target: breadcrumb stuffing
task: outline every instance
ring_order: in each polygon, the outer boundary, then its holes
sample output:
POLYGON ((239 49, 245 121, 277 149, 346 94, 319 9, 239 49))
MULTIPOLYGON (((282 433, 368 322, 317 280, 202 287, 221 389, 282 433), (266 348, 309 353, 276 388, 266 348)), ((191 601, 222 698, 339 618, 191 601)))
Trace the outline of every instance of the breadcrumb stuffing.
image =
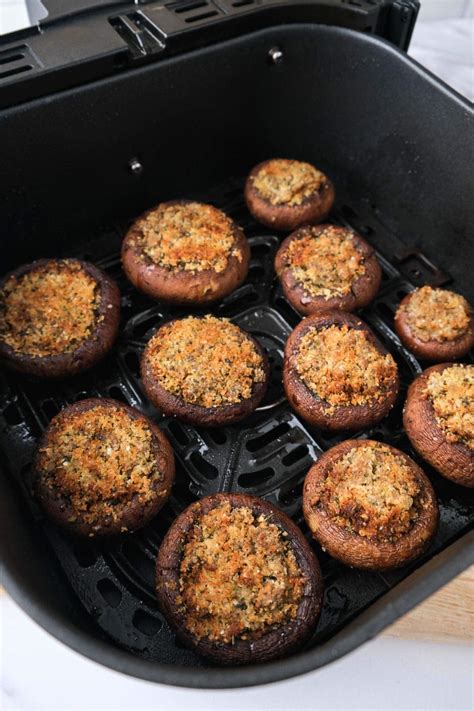
POLYGON ((255 384, 263 382, 265 378, 262 356, 246 333, 226 319, 207 316, 203 318, 189 317, 175 321, 162 327, 149 342, 146 356, 151 367, 153 375, 162 387, 187 402, 209 408, 238 403, 251 397, 255 384))
POLYGON ((323 329, 310 328, 301 338, 294 361, 296 369, 300 377, 310 390, 329 405, 328 412, 334 411, 337 407, 364 405, 384 398, 387 390, 393 383, 397 375, 397 366, 391 354, 382 355, 369 340, 365 331, 350 328, 346 325, 333 325, 323 329))
POLYGON ((98 406, 81 413, 72 413, 52 421, 45 445, 39 451, 38 467, 43 481, 49 489, 60 494, 68 500, 74 514, 72 521, 78 519, 90 524, 102 523, 120 518, 124 507, 136 501, 145 504, 155 498, 157 484, 163 476, 158 469, 153 433, 144 419, 134 419, 124 410, 98 406))
POLYGON ((413 335, 423 342, 436 341, 442 342, 455 340, 466 333, 470 326, 471 310, 469 304, 464 297, 451 291, 424 286, 414 291, 407 303, 400 307, 400 311, 405 313, 408 326, 413 335))
POLYGON ((457 364, 438 372, 434 372, 429 375, 427 382, 427 392, 431 402, 437 422, 445 434, 448 442, 454 443, 461 442, 474 451, 474 366, 457 364))
POLYGON ((383 445, 370 443, 365 446, 352 449, 334 463, 315 496, 313 504, 322 507, 336 524, 362 537, 382 541, 395 541, 410 531, 419 515, 420 508, 423 504, 420 485, 411 469, 402 457, 396 455, 383 445))
POLYGON ((268 161, 251 179, 252 185, 264 199, 273 205, 285 205, 296 206, 301 204, 306 199, 318 191, 326 181, 325 175, 309 163, 292 160, 280 159, 268 161))
POLYGON ((328 298, 336 296, 343 296, 350 292, 352 284, 366 271, 365 258, 355 245, 353 233, 336 226, 329 226, 325 228, 315 227, 306 228, 304 235, 290 242, 286 251, 286 267, 292 272, 296 282, 302 286, 310 295, 328 298))
POLYGON ((153 263, 169 270, 188 271, 198 272, 209 269, 219 273, 227 268, 230 256, 241 262, 243 258, 242 252, 236 245, 235 226, 231 219, 221 211, 210 205, 193 202, 181 204, 161 204, 140 221, 139 226, 141 234, 139 245, 143 254, 153 263))
POLYGON ((291 545, 284 532, 264 515, 256 516, 249 507, 232 508, 228 501, 202 516, 192 529, 184 545, 180 569, 178 603, 182 606, 188 631, 199 639, 231 643, 236 639, 258 639, 270 628, 283 625, 296 617, 307 579, 299 567, 291 545))
POLYGON ((0 292, 0 339, 18 353, 41 357, 74 351, 89 338, 98 321, 98 311, 101 299, 99 286, 96 280, 86 272, 82 265, 73 260, 51 260, 18 277, 13 275, 6 282, 0 292))

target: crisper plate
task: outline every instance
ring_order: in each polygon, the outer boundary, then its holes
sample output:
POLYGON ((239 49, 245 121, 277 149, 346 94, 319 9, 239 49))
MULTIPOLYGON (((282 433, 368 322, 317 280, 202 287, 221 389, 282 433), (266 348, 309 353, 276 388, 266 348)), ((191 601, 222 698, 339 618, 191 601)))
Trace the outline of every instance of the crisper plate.
MULTIPOLYGON (((139 379, 139 358, 147 340, 161 323, 188 312, 167 307, 140 294, 126 280, 120 267, 119 248, 127 225, 109 227, 63 255, 78 256, 94 262, 117 280, 122 294, 122 319, 119 339, 112 353, 93 371, 61 382, 35 382, 5 373, 0 374, 0 447, 9 472, 15 479, 78 599, 103 633, 121 647, 142 658, 189 667, 211 666, 179 643, 158 610, 154 592, 154 569, 156 554, 164 533, 180 511, 195 499, 219 491, 241 491, 269 499, 293 518, 309 536, 301 512, 302 485, 306 472, 320 453, 346 437, 325 434, 305 424, 287 405, 281 382, 282 358, 285 340, 300 318, 287 303, 274 276, 273 258, 280 239, 252 220, 242 200, 243 180, 236 178, 198 197, 221 207, 243 227, 250 240, 252 255, 248 281, 211 311, 226 317, 253 334, 267 351, 271 366, 271 382, 266 398, 255 414, 240 424, 216 429, 195 428, 163 416, 144 398, 139 379), (51 418, 64 406, 84 398, 97 396, 111 397, 137 407, 164 428, 176 453, 177 475, 171 498, 152 523, 138 533, 106 542, 91 541, 75 542, 45 519, 30 494, 30 464, 37 440, 51 418)), ((369 211, 362 216, 358 208, 340 204, 330 220, 359 229, 378 250, 384 277, 378 298, 361 314, 396 358, 400 370, 401 388, 396 406, 384 421, 354 436, 375 438, 405 450, 418 461, 403 431, 401 413, 408 383, 423 369, 419 362, 401 345, 393 330, 393 315, 399 301, 414 285, 446 283, 447 277, 417 252, 405 252, 395 265, 383 257, 384 247, 394 239, 369 211)), ((332 559, 314 543, 325 580, 324 606, 319 624, 307 647, 313 647, 327 640, 419 566, 462 536, 474 519, 473 492, 444 480, 426 464, 420 462, 434 484, 439 501, 441 518, 438 533, 423 558, 398 571, 381 574, 353 570, 332 559)))

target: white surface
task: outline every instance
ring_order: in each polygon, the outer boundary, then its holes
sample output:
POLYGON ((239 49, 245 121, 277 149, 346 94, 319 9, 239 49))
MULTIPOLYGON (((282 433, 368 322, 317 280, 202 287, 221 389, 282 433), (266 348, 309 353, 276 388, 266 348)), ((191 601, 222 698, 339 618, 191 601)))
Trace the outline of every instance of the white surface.
POLYGON ((474 18, 468 17, 459 19, 440 20, 416 23, 409 51, 410 55, 434 74, 472 101, 474 97, 474 18))
POLYGON ((289 681, 253 689, 220 691, 186 690, 156 685, 126 677, 89 661, 62 645, 37 626, 7 597, 0 600, 2 629, 1 661, 2 665, 1 688, 4 711, 34 711, 38 709, 68 711, 78 709, 82 711, 110 710, 203 711, 249 711, 266 709, 292 711, 332 709, 375 709, 379 710, 426 709, 440 711, 467 711, 473 707, 472 673, 473 653, 467 646, 400 641, 386 638, 376 639, 350 655, 321 670, 289 681))
MULTIPOLYGON (((81 657, 56 641, 38 627, 8 599, 4 597, 0 600, 0 652, 2 709, 32 711, 38 709, 67 711, 75 709, 86 711, 113 709, 193 711, 224 710, 282 709, 286 711, 312 709, 376 709, 380 710, 425 709, 440 711, 472 709, 474 700, 472 682, 473 652, 466 646, 406 642, 384 638, 375 640, 327 668, 300 678, 257 689, 211 692, 183 690, 149 684, 120 675, 81 657)), ((410 52, 420 62, 468 97, 474 97, 472 20, 418 22, 410 52)), ((472 14, 472 0, 425 0, 421 17, 444 17, 450 6, 452 15, 472 14)), ((0 34, 8 22, 21 24, 25 17, 22 0, 0 0, 0 34)))

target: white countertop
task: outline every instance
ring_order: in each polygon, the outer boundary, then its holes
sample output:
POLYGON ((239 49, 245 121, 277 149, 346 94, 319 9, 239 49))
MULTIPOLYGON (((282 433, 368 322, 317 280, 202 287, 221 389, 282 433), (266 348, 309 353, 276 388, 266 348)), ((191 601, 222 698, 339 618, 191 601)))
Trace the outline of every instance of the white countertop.
MULTIPOLYGON (((34 623, 7 596, 0 597, 0 621, 1 709, 31 711, 38 709, 68 711, 74 709, 85 711, 108 709, 195 711, 212 709, 248 711, 265 708, 303 711, 307 709, 435 709, 440 711, 473 709, 473 650, 466 645, 429 643, 383 638, 377 638, 346 657, 323 669, 293 680, 254 689, 223 691, 195 691, 155 685, 130 678, 102 667, 82 657, 56 641, 34 623)), ((415 31, 410 54, 470 99, 474 99, 472 19, 461 19, 420 22, 415 31)), ((21 17, 23 0, 0 0, 0 20, 12 19, 15 9, 21 17)))
POLYGON ((384 637, 373 640, 346 657, 323 669, 292 680, 253 689, 221 691, 209 691, 178 689, 136 680, 102 667, 84 658, 58 642, 29 619, 12 601, 4 596, 0 601, 2 626, 1 641, 1 677, 2 709, 32 711, 38 709, 67 711, 77 709, 84 711, 107 710, 206 711, 210 710, 259 711, 265 709, 292 711, 318 710, 369 709, 385 710, 424 709, 467 711, 472 708, 473 695, 472 686, 473 653, 467 645, 408 642, 384 637))

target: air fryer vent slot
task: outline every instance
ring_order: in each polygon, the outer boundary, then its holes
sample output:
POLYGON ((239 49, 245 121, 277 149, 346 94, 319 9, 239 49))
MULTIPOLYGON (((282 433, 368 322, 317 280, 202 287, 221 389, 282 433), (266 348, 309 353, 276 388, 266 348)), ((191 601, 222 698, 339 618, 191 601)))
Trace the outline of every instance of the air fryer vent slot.
POLYGON ((166 5, 167 9, 171 10, 177 15, 187 24, 203 21, 221 15, 220 11, 216 5, 206 0, 198 1, 194 2, 188 2, 170 3, 166 5))
POLYGON ((38 63, 26 45, 22 45, 0 52, 0 83, 12 77, 32 71, 38 67, 38 63))

